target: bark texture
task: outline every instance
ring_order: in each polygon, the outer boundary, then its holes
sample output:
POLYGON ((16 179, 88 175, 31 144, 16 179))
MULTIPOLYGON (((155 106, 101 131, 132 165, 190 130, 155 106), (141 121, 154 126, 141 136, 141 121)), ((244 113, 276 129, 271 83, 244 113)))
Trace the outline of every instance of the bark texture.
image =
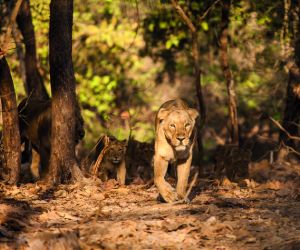
POLYGON ((229 128, 231 141, 230 143, 235 145, 239 145, 238 118, 237 111, 236 94, 234 81, 232 73, 230 67, 228 57, 228 29, 230 20, 229 17, 230 12, 231 0, 222 0, 222 17, 221 21, 220 44, 220 60, 225 79, 226 81, 228 98, 228 102, 229 124, 230 122, 229 128))
POLYGON ((76 104, 75 85, 75 80, 72 61, 72 44, 73 0, 52 0, 50 4, 50 31, 49 35, 50 49, 50 69, 52 100, 52 136, 51 145, 50 168, 50 175, 54 184, 57 184, 70 178, 77 180, 82 178, 82 174, 78 167, 75 157, 75 108, 76 104))
POLYGON ((284 147, 280 151, 278 156, 278 160, 284 159, 288 151, 285 146, 293 148, 297 148, 296 141, 289 137, 292 136, 299 136, 300 106, 300 31, 300 13, 299 9, 300 5, 300 0, 296 1, 291 1, 291 11, 293 14, 293 22, 294 46, 294 55, 293 60, 288 63, 287 66, 289 69, 289 74, 286 92, 285 108, 284 111, 282 123, 283 128, 290 134, 288 136, 286 132, 282 131, 281 130, 280 139, 284 147))
POLYGON ((14 87, 8 64, 5 57, 0 58, 0 92, 2 109, 3 129, 3 144, 4 148, 5 168, 9 170, 9 179, 7 180, 9 184, 17 184, 19 179, 21 162, 21 154, 19 126, 17 107, 16 98, 14 87))

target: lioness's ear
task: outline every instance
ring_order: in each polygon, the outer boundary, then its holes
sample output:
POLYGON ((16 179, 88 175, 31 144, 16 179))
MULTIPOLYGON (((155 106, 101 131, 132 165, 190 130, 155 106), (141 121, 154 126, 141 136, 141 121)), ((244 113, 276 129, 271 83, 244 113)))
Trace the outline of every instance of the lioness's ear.
POLYGON ((158 113, 157 115, 157 119, 160 121, 162 121, 166 118, 169 113, 169 110, 165 109, 166 108, 161 108, 158 113))
POLYGON ((188 112, 188 113, 191 117, 194 121, 199 115, 198 111, 196 109, 190 108, 189 108, 187 112, 188 112))

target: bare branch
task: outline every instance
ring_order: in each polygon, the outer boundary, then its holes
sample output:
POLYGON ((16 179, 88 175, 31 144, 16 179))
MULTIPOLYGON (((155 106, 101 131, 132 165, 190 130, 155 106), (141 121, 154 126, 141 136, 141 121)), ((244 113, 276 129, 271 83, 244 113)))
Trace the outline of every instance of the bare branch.
POLYGON ((275 120, 271 117, 268 118, 281 130, 286 134, 289 139, 300 141, 300 137, 291 135, 279 122, 275 120))
POLYGON ((289 154, 291 151, 291 153, 295 153, 296 155, 300 156, 300 152, 297 151, 293 148, 289 146, 288 146, 282 142, 281 142, 283 147, 287 149, 289 154))
POLYGON ((204 12, 202 16, 199 17, 200 21, 204 19, 214 6, 222 0, 217 0, 211 4, 204 12))
POLYGON ((191 20, 184 11, 181 7, 176 0, 171 0, 172 4, 176 11, 177 12, 184 22, 186 24, 193 34, 197 31, 195 26, 192 22, 191 20))

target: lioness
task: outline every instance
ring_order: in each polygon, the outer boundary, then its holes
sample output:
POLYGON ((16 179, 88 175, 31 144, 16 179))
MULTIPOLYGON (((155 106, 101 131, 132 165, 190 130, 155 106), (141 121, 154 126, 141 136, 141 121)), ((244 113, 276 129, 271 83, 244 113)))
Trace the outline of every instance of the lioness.
POLYGON ((196 109, 189 108, 187 104, 181 99, 177 99, 168 101, 161 106, 157 114, 155 122, 156 135, 155 140, 154 171, 154 182, 157 187, 162 198, 167 202, 172 202, 185 197, 188 181, 192 159, 192 152, 196 137, 196 132, 195 121, 199 114, 196 109), (165 177, 169 162, 175 162, 177 166, 177 181, 176 192, 170 184, 165 181, 165 177))

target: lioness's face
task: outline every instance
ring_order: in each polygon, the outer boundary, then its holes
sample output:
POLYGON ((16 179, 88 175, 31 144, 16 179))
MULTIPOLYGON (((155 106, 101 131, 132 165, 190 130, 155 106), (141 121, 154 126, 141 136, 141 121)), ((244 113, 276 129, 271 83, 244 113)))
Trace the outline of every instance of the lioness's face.
POLYGON ((166 117, 163 122, 163 129, 166 137, 171 146, 173 146, 176 151, 182 151, 186 150, 191 143, 192 138, 191 137, 195 123, 195 121, 192 117, 187 111, 183 110, 174 110, 169 113, 166 117))

